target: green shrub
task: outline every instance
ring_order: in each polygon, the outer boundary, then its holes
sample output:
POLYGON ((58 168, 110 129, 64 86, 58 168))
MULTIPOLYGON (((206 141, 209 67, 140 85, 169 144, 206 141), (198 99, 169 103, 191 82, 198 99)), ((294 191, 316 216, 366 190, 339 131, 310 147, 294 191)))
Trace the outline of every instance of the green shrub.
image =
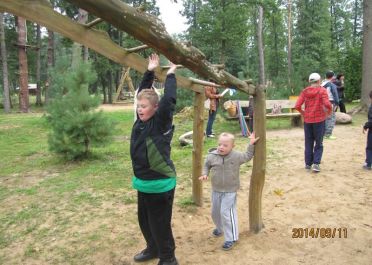
POLYGON ((47 120, 51 129, 48 140, 50 150, 62 155, 69 160, 86 158, 90 152, 91 146, 100 146, 109 143, 111 139, 113 130, 113 122, 105 118, 102 112, 94 111, 100 103, 99 97, 89 95, 88 88, 89 84, 95 81, 96 76, 91 70, 90 64, 82 64, 74 68, 69 68, 69 70, 63 72, 63 76, 53 80, 59 80, 64 83, 59 85, 67 89, 66 94, 53 98, 47 108, 47 120))

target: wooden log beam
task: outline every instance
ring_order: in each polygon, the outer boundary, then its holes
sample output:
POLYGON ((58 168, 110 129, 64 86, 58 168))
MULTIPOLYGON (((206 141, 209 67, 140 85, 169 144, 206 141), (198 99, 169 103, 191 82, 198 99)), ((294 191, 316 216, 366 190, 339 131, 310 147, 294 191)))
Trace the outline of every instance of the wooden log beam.
POLYGON ((193 165, 192 176, 192 186, 193 200, 196 205, 202 206, 203 202, 202 185, 201 181, 199 179, 202 173, 202 167, 203 159, 202 161, 203 153, 202 155, 203 149, 204 127, 204 106, 205 96, 204 92, 202 93, 195 93, 194 100, 194 109, 193 132, 193 142, 192 161, 193 165))
MULTIPOLYGON (((171 67, 168 65, 164 65, 166 66, 161 66, 162 69, 168 69, 171 67)), ((177 69, 184 68, 184 66, 182 65, 177 65, 177 69)))
POLYGON ((265 180, 266 164, 266 118, 265 120, 266 112, 266 104, 264 88, 263 86, 259 86, 256 90, 256 95, 254 98, 254 129, 256 136, 260 138, 255 147, 255 153, 253 161, 253 166, 251 179, 250 183, 249 200, 249 223, 250 229, 253 233, 257 233, 264 227, 262 217, 262 192, 265 180))
POLYGON ((86 27, 90 28, 104 21, 100 18, 96 18, 96 19, 84 25, 86 27))
POLYGON ((139 46, 131 48, 126 49, 128 53, 138 52, 149 48, 149 46, 147 45, 142 45, 140 46, 139 46))
POLYGON ((216 69, 211 63, 206 60, 204 55, 201 51, 187 43, 178 42, 173 40, 166 30, 163 22, 153 15, 145 13, 119 0, 67 0, 70 2, 96 16, 102 18, 119 29, 126 32, 138 40, 148 45, 162 54, 175 64, 181 64, 200 76, 206 79, 213 79, 217 83, 227 87, 235 87, 242 91, 251 94, 255 94, 254 87, 223 70, 216 69))
POLYGON ((213 64, 212 67, 219 69, 225 69, 225 64, 213 64))
POLYGON ((212 82, 202 80, 198 79, 197 79, 190 77, 189 80, 190 80, 195 84, 197 84, 205 86, 222 87, 218 84, 216 84, 212 82))
MULTIPOLYGON (((118 63, 134 69, 142 73, 144 73, 147 69, 148 61, 135 53, 129 53, 122 47, 113 42, 110 38, 107 33, 93 28, 88 28, 84 25, 78 23, 62 15, 55 11, 47 0, 35 0, 31 1, 27 0, 0 0, 0 12, 8 12, 23 17, 29 21, 33 21, 76 42, 80 43, 102 55, 118 63)), ((204 91, 203 86, 193 84, 188 78, 178 75, 177 76, 177 82, 179 87, 190 89, 196 92, 200 92, 204 91)), ((159 67, 155 69, 156 76, 161 82, 165 81, 167 70, 159 67)))

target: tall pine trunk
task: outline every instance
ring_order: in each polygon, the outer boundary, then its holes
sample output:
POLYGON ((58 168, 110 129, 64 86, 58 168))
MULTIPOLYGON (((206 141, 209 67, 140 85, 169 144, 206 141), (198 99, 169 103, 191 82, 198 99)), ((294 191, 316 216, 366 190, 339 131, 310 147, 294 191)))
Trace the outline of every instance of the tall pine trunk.
POLYGON ((50 72, 52 67, 54 67, 54 32, 50 30, 48 30, 48 41, 47 60, 47 81, 45 87, 45 101, 44 99, 45 104, 48 104, 49 100, 49 88, 51 85, 50 72))
POLYGON ((360 0, 354 0, 354 15, 353 32, 353 45, 354 47, 357 39, 357 31, 358 25, 357 27, 358 17, 358 1, 360 0))
POLYGON ((292 85, 292 35, 291 31, 292 27, 292 5, 291 0, 288 0, 287 6, 288 14, 288 51, 287 55, 288 73, 288 86, 291 90, 291 93, 294 94, 294 91, 292 85))
POLYGON ((29 111, 29 102, 28 79, 28 71, 27 58, 26 49, 27 35, 26 20, 21 17, 17 17, 18 25, 18 45, 19 67, 19 103, 20 111, 25 113, 29 111))
MULTIPOLYGON (((73 46, 72 65, 74 67, 76 67, 79 62, 83 59, 84 61, 86 60, 87 61, 88 60, 87 53, 84 48, 84 57, 82 58, 82 50, 83 46, 79 43, 75 42, 73 46)), ((84 9, 79 8, 78 19, 78 23, 82 24, 86 24, 88 18, 88 14, 87 11, 83 10, 84 9)))
POLYGON ((110 69, 107 73, 108 85, 108 103, 111 104, 113 103, 113 96, 112 98, 113 90, 113 74, 111 70, 110 69))
MULTIPOLYGON (((83 46, 83 60, 86 64, 88 62, 89 58, 89 48, 87 46, 83 46)), ((88 21, 88 16, 89 16, 88 12, 82 9, 81 9, 82 14, 82 18, 81 23, 86 24, 88 21)))
POLYGON ((371 76, 372 70, 372 4, 370 0, 364 0, 363 5, 363 60, 362 65, 362 87, 361 100, 364 107, 367 107, 370 103, 369 94, 372 90, 371 86, 372 82, 372 74, 371 76))
POLYGON ((226 60, 226 54, 225 56, 226 50, 226 39, 225 34, 228 34, 224 31, 226 31, 226 24, 225 19, 226 13, 225 15, 226 9, 226 5, 225 0, 221 0, 220 4, 222 8, 222 13, 223 13, 222 17, 221 34, 221 43, 220 58, 220 62, 221 64, 225 64, 226 60))
POLYGON ((101 79, 102 90, 103 96, 103 104, 107 104, 107 91, 106 89, 107 83, 104 77, 99 78, 101 79))
POLYGON ((41 25, 37 24, 37 56, 36 75, 37 88, 36 93, 36 104, 37 106, 41 106, 42 105, 41 96, 41 33, 40 26, 41 25))
POLYGON ((4 99, 3 103, 5 112, 8 113, 10 112, 10 97, 9 88, 8 71, 7 56, 5 40, 4 22, 3 20, 4 18, 3 13, 0 13, 0 35, 1 55, 2 64, 3 76, 3 93, 4 99))

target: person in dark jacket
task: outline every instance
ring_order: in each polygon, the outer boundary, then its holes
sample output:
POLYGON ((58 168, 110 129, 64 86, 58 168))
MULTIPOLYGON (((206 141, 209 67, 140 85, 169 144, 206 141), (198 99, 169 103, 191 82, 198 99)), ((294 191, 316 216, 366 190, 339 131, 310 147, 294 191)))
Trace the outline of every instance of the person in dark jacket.
POLYGON ((174 265, 178 264, 175 254, 175 243, 172 232, 171 224, 172 210, 176 181, 176 173, 174 165, 170 158, 171 146, 170 146, 173 135, 173 114, 175 110, 176 100, 176 79, 175 74, 176 66, 172 62, 166 76, 164 95, 159 102, 159 97, 151 87, 155 76, 154 73, 155 68, 159 67, 159 56, 153 53, 149 58, 148 70, 145 73, 142 81, 140 85, 137 97, 137 119, 134 124, 132 130, 130 148, 130 152, 134 174, 132 181, 132 185, 138 192, 138 219, 140 228, 147 244, 146 248, 134 256, 135 262, 141 262, 156 258, 160 259, 158 265, 174 265))
POLYGON ((372 91, 370 91, 369 95, 371 103, 369 107, 368 116, 368 120, 365 124, 363 128, 363 133, 367 133, 368 134, 367 138, 366 157, 365 163, 363 167, 363 168, 367 170, 371 170, 372 164, 372 91))
POLYGON ((319 172, 323 151, 323 139, 325 128, 325 121, 332 112, 332 107, 328 97, 327 91, 320 85, 320 75, 317 73, 312 73, 309 77, 310 86, 307 87, 301 92, 295 105, 295 109, 300 112, 303 117, 304 121, 305 147, 305 168, 309 170, 311 169, 315 172, 319 172), (304 103, 304 109, 301 108, 304 103))
POLYGON ((344 102, 345 98, 344 91, 344 74, 341 73, 337 75, 336 79, 333 80, 333 83, 336 85, 339 98, 339 104, 340 112, 345 113, 346 113, 346 108, 344 102))
POLYGON ((336 122, 336 118, 335 111, 336 111, 339 104, 339 99, 336 85, 333 84, 333 80, 335 75, 333 71, 328 71, 326 74, 326 78, 321 84, 327 91, 329 99, 332 105, 332 111, 331 115, 328 116, 325 123, 325 132, 324 138, 327 139, 334 140, 337 138, 336 137, 332 135, 336 122))

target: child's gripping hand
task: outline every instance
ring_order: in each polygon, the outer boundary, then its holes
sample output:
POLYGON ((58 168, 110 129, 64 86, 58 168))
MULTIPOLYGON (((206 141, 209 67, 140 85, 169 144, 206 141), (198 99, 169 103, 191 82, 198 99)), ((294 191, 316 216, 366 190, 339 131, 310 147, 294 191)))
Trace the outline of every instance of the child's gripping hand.
POLYGON ((208 176, 207 175, 203 175, 199 177, 199 180, 208 180, 208 176))
POLYGON ((250 141, 250 145, 254 145, 259 139, 259 137, 256 138, 255 136, 255 132, 252 132, 250 136, 249 135, 250 141))
POLYGON ((169 61, 169 65, 170 67, 168 71, 167 70, 167 75, 172 74, 174 74, 177 68, 177 65, 169 61))

